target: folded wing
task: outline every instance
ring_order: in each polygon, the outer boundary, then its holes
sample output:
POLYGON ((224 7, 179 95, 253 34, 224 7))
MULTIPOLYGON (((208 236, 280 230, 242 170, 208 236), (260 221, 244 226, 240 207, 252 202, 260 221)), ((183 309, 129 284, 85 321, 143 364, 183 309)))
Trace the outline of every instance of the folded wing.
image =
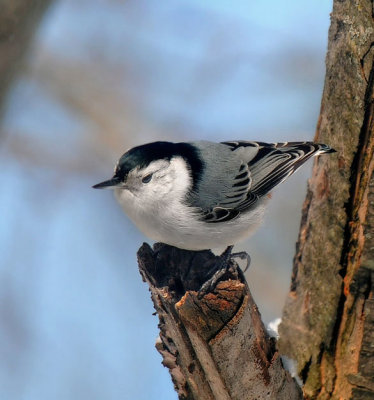
POLYGON ((238 217, 241 213, 249 210, 259 199, 267 194, 277 185, 282 182, 289 176, 295 172, 303 163, 313 156, 324 153, 330 153, 335 151, 328 146, 309 142, 299 142, 269 143, 245 141, 222 142, 242 160, 242 163, 235 178, 232 182, 230 190, 226 192, 224 197, 218 205, 212 209, 204 213, 203 218, 206 222, 221 222, 230 220, 238 217))

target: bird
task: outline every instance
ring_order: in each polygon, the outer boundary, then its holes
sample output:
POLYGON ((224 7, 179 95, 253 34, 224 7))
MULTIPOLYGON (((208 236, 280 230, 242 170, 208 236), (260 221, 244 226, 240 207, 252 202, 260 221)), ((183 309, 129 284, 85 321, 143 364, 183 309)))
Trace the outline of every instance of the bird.
POLYGON ((133 147, 122 155, 116 165, 112 178, 92 186, 97 189, 107 188, 114 189, 115 196, 124 211, 137 227, 149 238, 178 248, 195 251, 226 247, 226 256, 230 254, 233 246, 251 235, 261 224, 269 198, 270 191, 290 176, 311 157, 326 153, 334 153, 334 149, 325 144, 309 142, 295 142, 267 143, 259 141, 234 141, 216 142, 201 140, 203 141, 177 142, 158 141, 133 147))

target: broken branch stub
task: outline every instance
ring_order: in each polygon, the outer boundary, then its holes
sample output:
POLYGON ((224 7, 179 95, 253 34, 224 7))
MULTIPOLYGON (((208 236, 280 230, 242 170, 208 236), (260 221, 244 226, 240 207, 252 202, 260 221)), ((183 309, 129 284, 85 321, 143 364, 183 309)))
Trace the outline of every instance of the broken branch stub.
POLYGON ((242 272, 234 262, 230 262, 230 266, 213 291, 199 298, 198 290, 207 279, 207 271, 213 270, 219 258, 209 251, 189 251, 158 243, 152 248, 145 243, 138 251, 139 269, 144 281, 148 283, 155 308, 159 318, 160 336, 156 343, 156 347, 163 357, 163 364, 168 367, 176 390, 180 399, 210 400, 251 399, 302 399, 301 390, 282 365, 274 340, 269 337, 264 327, 257 307, 252 297, 242 272))

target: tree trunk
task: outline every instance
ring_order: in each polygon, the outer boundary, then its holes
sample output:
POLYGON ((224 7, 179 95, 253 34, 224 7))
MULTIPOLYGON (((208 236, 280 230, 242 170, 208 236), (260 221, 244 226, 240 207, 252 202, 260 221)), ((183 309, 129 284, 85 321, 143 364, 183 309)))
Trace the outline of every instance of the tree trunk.
POLYGON ((277 400, 302 399, 301 390, 283 366, 273 339, 269 338, 245 280, 239 268, 233 263, 212 292, 200 298, 197 291, 207 278, 206 274, 219 259, 209 251, 194 252, 179 249, 163 244, 155 244, 155 252, 145 243, 138 252, 139 267, 144 280, 149 284, 154 304, 159 317, 160 338, 157 342, 156 347, 163 357, 163 364, 169 368, 175 387, 180 399, 209 400, 229 400, 262 399, 277 400))
POLYGON ((327 57, 325 84, 316 136, 316 141, 326 143, 337 149, 337 157, 325 157, 316 159, 304 206, 290 292, 286 304, 280 329, 280 351, 297 360, 299 373, 304 381, 304 396, 309 399, 374 399, 374 302, 373 298, 374 266, 374 180, 373 89, 374 71, 373 67, 374 43, 373 2, 368 0, 350 1, 335 0, 332 13, 327 57))

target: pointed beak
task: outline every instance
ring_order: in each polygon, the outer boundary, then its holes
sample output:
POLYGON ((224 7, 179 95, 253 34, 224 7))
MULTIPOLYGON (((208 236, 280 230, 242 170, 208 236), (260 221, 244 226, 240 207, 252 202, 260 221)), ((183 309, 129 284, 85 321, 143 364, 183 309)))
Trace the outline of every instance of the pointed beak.
POLYGON ((121 183, 119 178, 115 177, 112 178, 112 179, 105 181, 104 181, 93 186, 92 187, 96 189, 101 189, 106 188, 110 189, 115 187, 119 185, 121 183))

